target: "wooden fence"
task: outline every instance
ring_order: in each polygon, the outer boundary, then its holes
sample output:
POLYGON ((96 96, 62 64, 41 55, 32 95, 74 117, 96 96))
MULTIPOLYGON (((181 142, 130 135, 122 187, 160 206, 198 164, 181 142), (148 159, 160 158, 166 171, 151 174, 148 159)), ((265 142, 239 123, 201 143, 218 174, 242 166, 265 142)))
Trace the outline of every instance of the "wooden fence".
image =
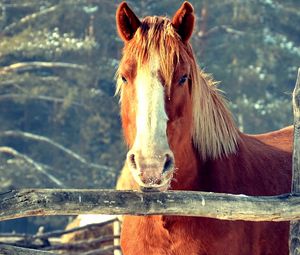
MULTIPOLYGON (((292 181, 291 194, 295 194, 300 193, 300 68, 299 68, 296 82, 295 87, 293 93, 293 102, 294 124, 294 138, 293 159, 293 174, 292 181)), ((300 255, 300 221, 291 221, 290 232, 289 244, 290 250, 290 255, 300 255)))
MULTIPOLYGON (((141 215, 152 215, 157 214, 208 217, 226 220, 274 221, 291 221, 290 240, 290 255, 300 255, 300 225, 298 220, 300 220, 300 69, 299 67, 296 85, 293 93, 294 127, 293 176, 291 193, 277 196, 252 196, 225 194, 206 192, 178 191, 170 191, 161 193, 153 192, 145 193, 129 191, 101 190, 82 190, 60 189, 31 189, 13 190, 0 194, 0 221, 10 219, 32 216, 59 215, 98 214, 107 214, 118 215, 122 214, 141 215)), ((0 245, 0 254, 54 254, 48 252, 26 251, 26 249, 10 247, 11 246, 0 245)))

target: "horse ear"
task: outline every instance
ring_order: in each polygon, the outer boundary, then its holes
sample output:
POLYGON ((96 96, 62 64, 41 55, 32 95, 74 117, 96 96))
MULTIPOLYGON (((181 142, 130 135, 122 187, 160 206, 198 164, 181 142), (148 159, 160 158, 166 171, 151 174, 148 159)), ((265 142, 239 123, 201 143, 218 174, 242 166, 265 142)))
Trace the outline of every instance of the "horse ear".
POLYGON ((122 2, 119 6, 116 13, 116 22, 117 28, 119 35, 124 42, 128 41, 133 38, 134 35, 141 23, 140 21, 134 13, 129 7, 126 2, 122 2))
POLYGON ((194 13, 194 9, 192 5, 189 2, 185 1, 178 10, 173 17, 172 22, 173 25, 177 32, 180 36, 183 42, 187 42, 191 36, 194 28, 195 18, 194 13))

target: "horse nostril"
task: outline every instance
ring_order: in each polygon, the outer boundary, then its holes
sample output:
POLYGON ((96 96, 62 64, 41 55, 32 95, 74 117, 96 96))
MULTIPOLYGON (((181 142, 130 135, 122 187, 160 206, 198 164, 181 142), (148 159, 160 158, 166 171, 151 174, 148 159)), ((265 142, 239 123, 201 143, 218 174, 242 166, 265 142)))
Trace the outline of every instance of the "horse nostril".
POLYGON ((173 162, 174 164, 173 159, 173 157, 168 154, 165 154, 165 160, 166 158, 163 169, 163 173, 169 170, 173 167, 173 162))
POLYGON ((137 165, 135 159, 135 155, 134 154, 130 154, 128 157, 129 164, 135 169, 137 169, 137 165))

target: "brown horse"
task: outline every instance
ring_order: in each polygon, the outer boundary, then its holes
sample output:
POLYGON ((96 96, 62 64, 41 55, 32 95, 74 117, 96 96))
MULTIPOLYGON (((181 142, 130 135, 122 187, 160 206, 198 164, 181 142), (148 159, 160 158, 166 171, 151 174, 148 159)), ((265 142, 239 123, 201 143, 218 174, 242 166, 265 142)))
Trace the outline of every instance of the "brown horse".
MULTIPOLYGON (((121 3, 116 14, 117 27, 119 35, 124 42, 124 49, 118 72, 117 92, 120 93, 121 116, 125 139, 130 149, 127 155, 126 167, 123 173, 123 182, 127 181, 129 186, 135 186, 144 191, 151 190, 164 191, 168 189, 219 192, 252 195, 276 195, 290 192, 292 161, 292 137, 293 129, 289 127, 278 131, 260 135, 249 135, 241 133, 237 128, 227 107, 225 102, 211 77, 198 69, 189 40, 194 27, 194 9, 188 2, 184 2, 171 20, 164 17, 147 17, 140 21, 126 3, 121 3)), ((288 243, 289 223, 230 221, 223 221, 200 217, 150 216, 149 217, 125 216, 122 229, 121 244, 124 255, 288 255, 288 243)))

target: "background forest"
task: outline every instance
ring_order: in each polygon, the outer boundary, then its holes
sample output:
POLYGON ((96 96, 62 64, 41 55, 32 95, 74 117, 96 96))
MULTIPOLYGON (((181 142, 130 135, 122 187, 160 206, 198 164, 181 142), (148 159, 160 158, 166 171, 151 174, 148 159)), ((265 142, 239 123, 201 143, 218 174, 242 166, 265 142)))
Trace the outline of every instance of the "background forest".
MULTIPOLYGON (((123 141, 118 111, 118 98, 114 96, 115 85, 114 76, 121 55, 122 43, 117 35, 115 27, 115 12, 119 1, 96 0, 0 0, 0 178, 0 191, 16 188, 113 188, 124 159, 126 151, 123 141)), ((225 91, 237 123, 243 132, 258 133, 276 129, 292 123, 291 104, 291 96, 300 62, 300 0, 194 0, 193 3, 198 19, 192 42, 200 66, 207 72, 212 73, 216 80, 221 81, 220 89, 225 91)), ((52 217, 50 218, 32 218, 10 221, 0 224, 0 231, 19 231, 36 232, 37 226, 46 225, 47 230, 63 226, 67 222, 67 217, 52 217)), ((182 2, 173 0, 147 0, 135 1, 127 1, 140 17, 151 15, 172 15, 182 2)))

